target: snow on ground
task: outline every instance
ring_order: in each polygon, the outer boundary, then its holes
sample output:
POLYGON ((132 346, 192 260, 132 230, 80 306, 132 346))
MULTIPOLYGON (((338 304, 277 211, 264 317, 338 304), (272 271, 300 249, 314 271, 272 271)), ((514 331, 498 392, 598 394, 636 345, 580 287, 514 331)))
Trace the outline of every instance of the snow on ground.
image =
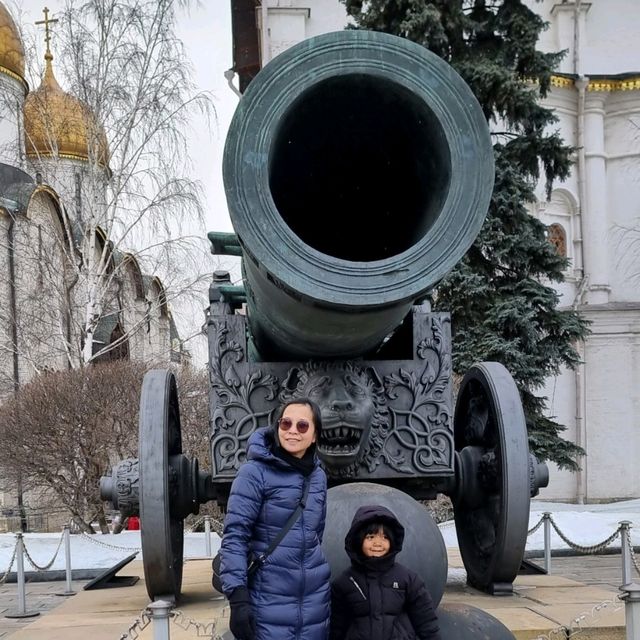
MULTIPOLYGON (((544 512, 549 511, 561 531, 573 542, 583 546, 590 546, 605 540, 617 529, 620 521, 627 520, 632 522, 631 534, 633 546, 640 546, 640 499, 606 504, 588 505, 578 505, 532 501, 529 528, 537 524, 544 512)), ((117 535, 91 535, 71 534, 71 556, 73 569, 108 568, 140 548, 140 531, 125 531, 117 535)), ((62 534, 43 534, 29 533, 24 536, 27 551, 38 565, 45 565, 51 560, 62 534)), ((205 557, 205 533, 185 533, 184 558, 205 557)), ((0 534, 0 579, 8 567, 15 547, 15 534, 0 534)), ((454 522, 440 524, 446 547, 457 547, 457 542, 454 522)), ((544 546, 543 526, 528 538, 527 550, 542 550, 544 546)), ((552 549, 557 550, 570 548, 552 529, 551 538, 552 549)), ((50 570, 65 569, 64 546, 62 546, 55 561, 50 570)), ((212 555, 216 553, 220 544, 220 537, 211 532, 212 555)), ((620 548, 620 537, 610 547, 620 548)), ((32 572, 32 568, 25 559, 25 570, 32 572)))
MULTIPOLYGON (((631 521, 631 538, 633 546, 640 546, 640 500, 633 500, 603 504, 582 505, 537 501, 533 500, 531 504, 529 523, 529 530, 538 523, 544 512, 550 512, 554 521, 565 536, 574 543, 583 546, 592 546, 605 540, 618 528, 620 521, 631 521)), ((439 525, 447 547, 457 547, 457 539, 453 520, 439 525)), ((544 549, 544 528, 542 525, 537 531, 528 537, 526 549, 538 551, 544 549)), ((558 550, 570 548, 552 528, 551 533, 551 549, 558 550)), ((621 548, 620 536, 610 545, 610 548, 621 548)))
MULTIPOLYGON (((71 563, 72 569, 108 568, 130 555, 140 548, 140 531, 124 531, 119 534, 97 534, 90 536, 79 534, 71 534, 71 563)), ((43 566, 49 563, 61 538, 61 534, 49 533, 27 533, 23 537, 27 551, 37 565, 43 566)), ((184 544, 184 558, 200 558, 206 556, 205 533, 185 533, 184 544)), ((0 579, 8 567, 15 545, 15 534, 0 534, 0 579)), ((49 570, 65 570, 64 543, 49 570)), ((212 531, 211 536, 212 555, 216 553, 220 545, 220 537, 212 531)), ((25 557, 25 571, 34 571, 25 557)), ((12 571, 16 570, 15 562, 12 571)))

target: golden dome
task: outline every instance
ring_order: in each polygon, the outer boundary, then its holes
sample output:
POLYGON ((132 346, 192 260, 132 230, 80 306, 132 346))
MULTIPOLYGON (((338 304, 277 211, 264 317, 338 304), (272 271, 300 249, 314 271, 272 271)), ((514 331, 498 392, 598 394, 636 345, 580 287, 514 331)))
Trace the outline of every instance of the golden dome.
POLYGON ((28 94, 24 106, 24 122, 26 155, 31 158, 46 157, 55 157, 85 160, 96 160, 102 166, 108 166, 109 151, 105 133, 88 106, 80 100, 62 90, 53 74, 52 63, 53 56, 48 51, 45 56, 46 64, 44 76, 38 89, 28 94))
POLYGON ((22 82, 26 87, 26 83, 24 78, 25 68, 25 59, 24 50, 20 36, 15 24, 10 14, 2 2, 0 2, 0 72, 4 73, 22 82))

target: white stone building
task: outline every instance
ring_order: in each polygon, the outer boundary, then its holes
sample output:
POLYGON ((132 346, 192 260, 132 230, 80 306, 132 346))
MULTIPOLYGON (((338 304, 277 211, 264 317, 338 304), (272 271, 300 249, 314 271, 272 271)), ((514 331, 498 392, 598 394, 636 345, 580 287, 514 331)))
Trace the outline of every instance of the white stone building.
MULTIPOLYGON (((568 181, 556 185, 548 202, 540 184, 532 213, 549 226, 550 240, 572 260, 560 292, 563 306, 578 308, 591 322, 591 335, 578 348, 584 362, 576 372, 567 372, 549 382, 543 393, 549 397, 549 413, 568 428, 564 436, 580 444, 588 452, 580 473, 573 474, 552 469, 550 487, 541 493, 543 498, 582 502, 640 497, 640 359, 640 39, 638 35, 640 4, 637 0, 543 1, 525 0, 551 25, 540 40, 540 49, 548 51, 568 50, 545 102, 559 116, 558 128, 567 143, 577 148, 575 165, 568 181)), ((336 0, 264 0, 260 6, 253 0, 232 0, 234 66, 242 90, 262 65, 292 44, 319 34, 344 28, 347 22, 345 7, 336 0)))
POLYGON ((567 435, 587 451, 580 474, 554 473, 546 495, 568 500, 596 501, 640 496, 640 470, 636 462, 640 457, 640 250, 640 43, 637 36, 640 4, 631 0, 594 0, 590 2, 544 2, 534 6, 551 25, 539 43, 542 50, 567 50, 547 102, 559 118, 559 127, 566 142, 578 149, 572 175, 565 183, 556 185, 550 201, 546 203, 541 189, 535 213, 550 227, 573 262, 561 291, 563 304, 577 307, 591 322, 591 335, 579 346, 584 364, 575 372, 568 372, 547 385, 551 414, 568 427, 567 435))
MULTIPOLYGON (((100 226, 88 226, 92 207, 100 207, 106 201, 110 175, 108 142, 103 128, 86 105, 60 87, 55 77, 53 57, 47 46, 45 71, 38 89, 31 90, 25 78, 25 55, 18 29, 6 7, 0 1, 0 401, 42 371, 63 369, 104 359, 131 358, 155 363, 184 362, 187 357, 169 310, 162 281, 152 275, 144 275, 134 255, 116 250, 100 226), (87 280, 92 272, 102 279, 103 295, 96 309, 97 323, 91 344, 93 357, 86 358, 85 340, 87 280), (104 259, 107 268, 90 270, 87 265, 104 259)), ((11 509, 16 498, 0 494, 0 507, 11 509)))
POLYGON ((107 295, 103 296, 93 343, 94 355, 118 340, 118 347, 104 353, 104 358, 129 357, 165 362, 185 356, 179 345, 171 340, 178 337, 169 311, 162 282, 158 278, 144 275, 134 255, 116 250, 98 223, 89 234, 88 220, 102 219, 93 213, 107 202, 110 178, 108 141, 102 126, 83 102, 63 90, 56 81, 53 57, 47 45, 44 74, 39 86, 31 91, 25 78, 25 56, 18 30, 5 6, 0 2, 0 231, 3 237, 0 261, 7 277, 1 278, 0 299, 0 342, 18 364, 10 367, 11 357, 2 359, 2 381, 9 380, 12 384, 0 385, 0 396, 25 382, 42 367, 60 368, 77 364, 84 318, 87 269, 77 266, 105 260, 106 268, 93 270, 106 280, 107 295))

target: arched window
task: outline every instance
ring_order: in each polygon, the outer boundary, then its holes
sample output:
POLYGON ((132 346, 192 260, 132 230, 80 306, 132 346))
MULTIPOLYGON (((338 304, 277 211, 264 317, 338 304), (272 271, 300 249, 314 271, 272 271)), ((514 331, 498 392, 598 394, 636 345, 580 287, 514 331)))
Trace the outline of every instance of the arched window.
POLYGON ((93 360, 95 363, 119 360, 129 360, 129 341, 120 322, 115 319, 111 314, 100 319, 96 328, 94 335, 93 353, 95 354, 104 349, 106 345, 114 345, 93 360))
POLYGON ((106 359, 113 360, 121 360, 119 359, 129 360, 129 344, 121 324, 118 322, 111 333, 110 338, 110 344, 119 343, 106 353, 106 359))
POLYGON ((553 223, 547 227, 547 237, 549 242, 555 247, 557 254, 563 257, 567 257, 567 246, 566 233, 562 225, 557 223, 553 223))

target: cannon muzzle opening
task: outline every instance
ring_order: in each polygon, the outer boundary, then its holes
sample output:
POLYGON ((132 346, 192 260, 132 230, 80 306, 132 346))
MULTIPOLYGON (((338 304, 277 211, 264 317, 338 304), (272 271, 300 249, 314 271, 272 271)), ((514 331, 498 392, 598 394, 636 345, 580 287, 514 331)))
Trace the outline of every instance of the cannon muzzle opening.
POLYGON ((487 124, 480 106, 467 85, 447 63, 416 43, 377 32, 343 31, 308 39, 279 55, 254 78, 238 106, 227 137, 224 162, 225 187, 232 221, 241 244, 250 329, 260 359, 349 358, 370 354, 401 324, 412 304, 426 294, 464 255, 479 231, 486 214, 493 184, 493 153, 487 124))
POLYGON ((389 79, 371 74, 355 73, 327 79, 308 89, 297 99, 284 116, 273 144, 270 160, 269 186, 274 203, 284 222, 299 239, 314 249, 329 256, 347 261, 372 262, 392 258, 409 249, 428 233, 439 216, 451 179, 451 155, 442 125, 428 104, 407 88, 389 79))

